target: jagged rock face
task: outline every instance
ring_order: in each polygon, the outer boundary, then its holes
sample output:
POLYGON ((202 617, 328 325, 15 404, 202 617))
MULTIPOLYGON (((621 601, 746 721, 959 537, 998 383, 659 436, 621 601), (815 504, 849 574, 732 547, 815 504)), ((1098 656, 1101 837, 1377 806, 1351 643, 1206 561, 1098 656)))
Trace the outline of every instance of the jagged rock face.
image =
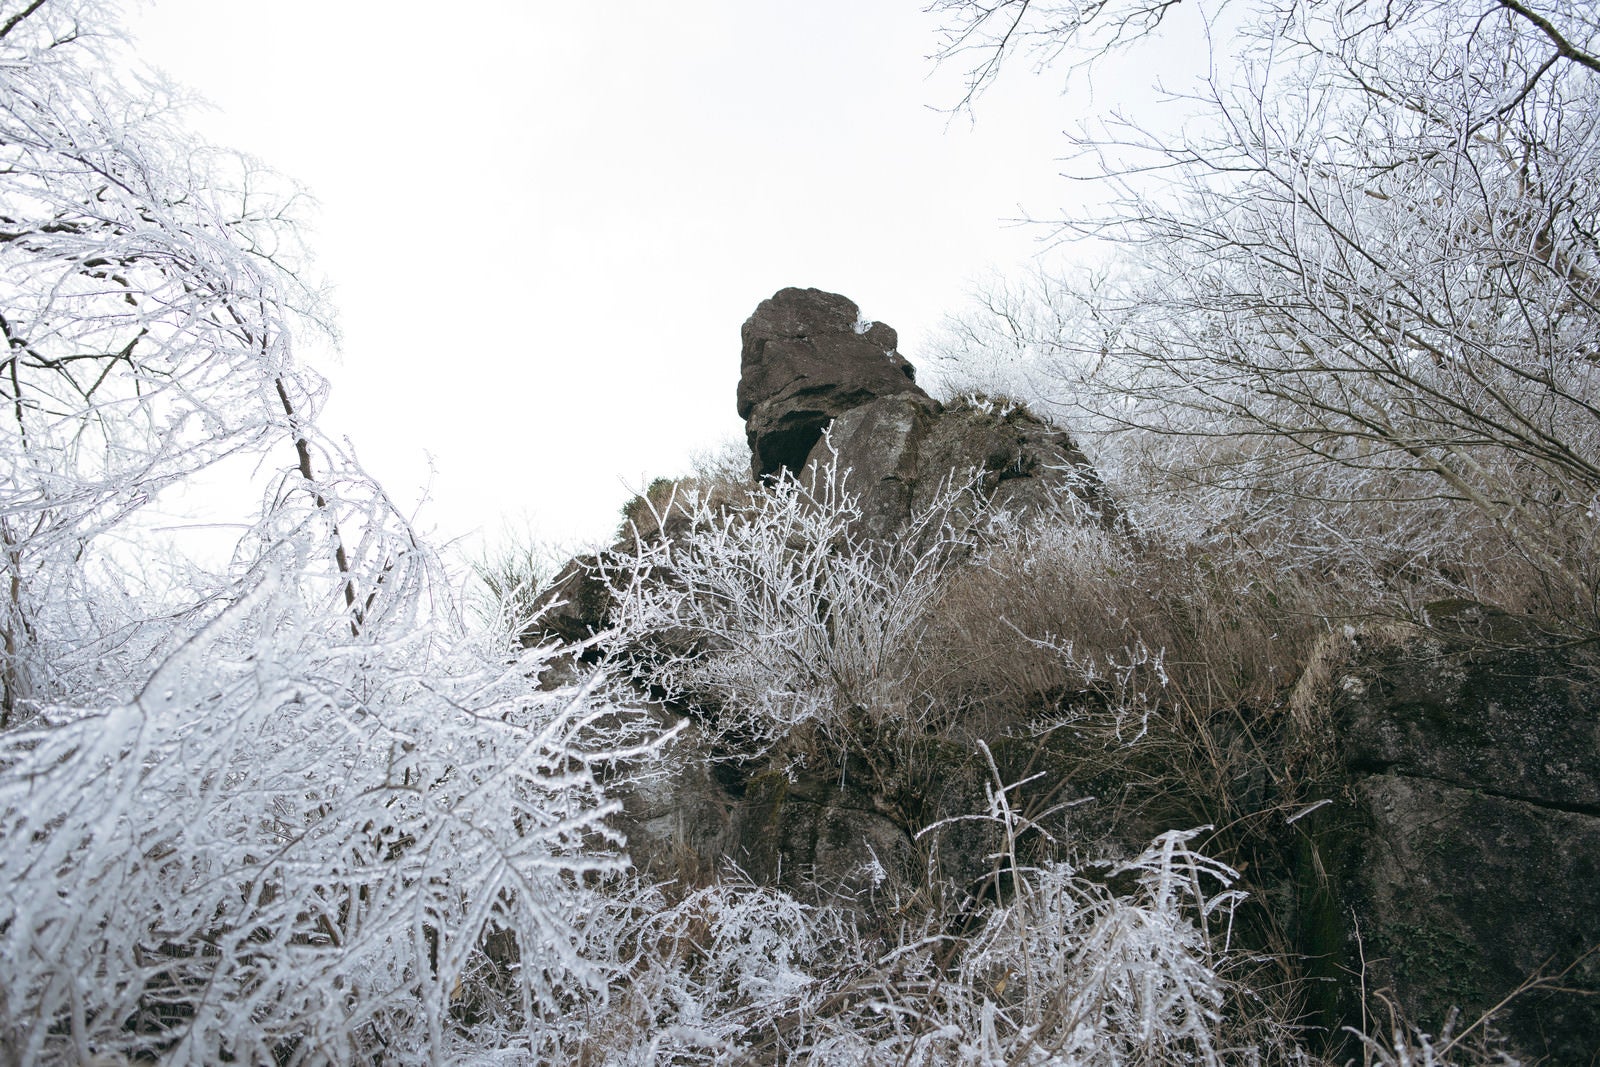
POLYGON ((927 398, 927 394, 915 383, 913 366, 898 353, 896 332, 883 323, 863 323, 857 304, 842 296, 813 289, 785 288, 761 303, 742 327, 741 376, 737 393, 738 413, 746 422, 754 475, 763 479, 786 469, 797 474, 826 426, 839 415, 879 397, 901 394, 927 398))
MULTIPOLYGON (((1333 869, 1344 926, 1346 967, 1365 965, 1367 990, 1391 986, 1409 1017, 1437 1026, 1452 1005, 1470 1022, 1542 968, 1548 978, 1600 943, 1600 695, 1585 668, 1553 648, 1486 648, 1480 635, 1489 609, 1478 609, 1480 634, 1433 635, 1361 651, 1342 684, 1332 723, 1354 802, 1319 812, 1313 826, 1322 865, 1333 869), (1353 912, 1360 930, 1347 926, 1353 912)), ((1497 1019, 1522 1056, 1554 1064, 1589 1063, 1600 1023, 1600 959, 1591 954, 1559 983, 1570 992, 1532 992, 1518 996, 1497 1019)))
POLYGON ((612 591, 600 573, 601 555, 592 553, 570 559, 537 599, 533 607, 540 625, 523 636, 523 643, 529 647, 552 640, 564 645, 573 645, 586 641, 603 628, 612 602, 612 591))
POLYGON ((827 440, 818 443, 807 460, 811 470, 832 462, 844 476, 846 489, 858 497, 862 512, 862 533, 872 539, 887 540, 930 504, 951 481, 970 482, 989 507, 1023 515, 1069 508, 1081 519, 1112 523, 1117 512, 1090 463, 1067 434, 1051 427, 1019 404, 970 398, 943 405, 925 396, 901 395, 880 398, 846 412, 834 421, 827 440))

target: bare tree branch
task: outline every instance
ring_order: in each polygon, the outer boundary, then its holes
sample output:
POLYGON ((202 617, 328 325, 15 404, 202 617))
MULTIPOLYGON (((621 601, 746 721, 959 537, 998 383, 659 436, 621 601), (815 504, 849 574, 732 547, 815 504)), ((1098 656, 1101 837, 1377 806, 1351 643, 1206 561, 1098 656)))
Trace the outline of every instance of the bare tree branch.
POLYGON ((1592 53, 1579 49, 1547 18, 1534 11, 1517 0, 1495 0, 1501 7, 1514 13, 1537 27, 1556 46, 1556 55, 1580 64, 1596 72, 1600 72, 1600 57, 1592 53))

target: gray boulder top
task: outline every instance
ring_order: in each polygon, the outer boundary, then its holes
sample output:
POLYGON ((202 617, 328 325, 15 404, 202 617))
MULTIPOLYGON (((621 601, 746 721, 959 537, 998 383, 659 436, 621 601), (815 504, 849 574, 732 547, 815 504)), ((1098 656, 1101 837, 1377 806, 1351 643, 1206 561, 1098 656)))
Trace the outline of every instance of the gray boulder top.
POLYGON ((784 469, 798 475, 829 422, 843 413, 878 398, 898 394, 929 395, 916 384, 914 368, 897 350, 897 333, 886 324, 862 321, 858 305, 844 296, 815 289, 785 288, 760 304, 742 327, 741 375, 737 392, 738 414, 746 421, 755 477, 772 477, 784 469))

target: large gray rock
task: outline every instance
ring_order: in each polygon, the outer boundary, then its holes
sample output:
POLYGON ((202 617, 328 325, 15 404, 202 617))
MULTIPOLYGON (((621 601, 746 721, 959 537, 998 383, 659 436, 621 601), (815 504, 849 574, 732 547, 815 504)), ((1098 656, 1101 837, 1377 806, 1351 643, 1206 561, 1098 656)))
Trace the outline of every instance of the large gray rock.
POLYGON ((1600 1038, 1600 960, 1584 954, 1600 943, 1600 818, 1417 776, 1388 773, 1363 778, 1356 786, 1357 801, 1373 827, 1373 839, 1351 874, 1349 903, 1361 920, 1370 989, 1390 985, 1410 1016, 1429 1029, 1438 1027, 1452 1007, 1469 1023, 1537 975, 1552 980, 1577 959, 1584 961, 1556 982, 1565 992, 1534 989, 1513 998, 1496 1022, 1528 1063, 1588 1064, 1600 1038))
POLYGON ((842 296, 813 289, 785 288, 761 303, 742 327, 741 375, 737 393, 738 414, 746 421, 754 475, 763 479, 786 469, 797 475, 825 427, 837 416, 879 397, 898 394, 928 396, 915 382, 913 367, 897 352, 897 333, 885 324, 863 322, 856 304, 842 296))
POLYGON ((757 882, 781 887, 799 895, 859 906, 909 898, 921 883, 922 857, 907 826, 874 803, 877 798, 832 776, 790 775, 773 769, 748 780, 735 810, 735 837, 729 849, 757 882))
MULTIPOLYGON (((846 753, 841 766, 779 769, 765 763, 741 763, 715 747, 692 722, 671 741, 654 773, 632 779, 618 795, 624 808, 615 825, 625 834, 631 859, 649 880, 692 884, 735 869, 757 884, 781 888, 805 900, 854 908, 867 921, 881 921, 888 908, 928 896, 930 875, 942 892, 976 896, 992 891, 993 855, 1004 845, 996 822, 971 817, 985 809, 991 778, 987 759, 971 747, 929 738, 916 766, 901 768, 890 782, 862 751, 846 753)), ((1038 770, 1041 757, 1033 742, 996 741, 994 757, 1009 781, 1038 770)), ((1013 789, 1013 798, 1031 802, 1034 792, 1013 789)))
POLYGON ((1088 459, 1068 436, 1015 403, 968 397, 943 405, 923 395, 896 395, 877 399, 840 415, 807 459, 812 472, 831 463, 843 477, 846 490, 857 496, 862 512, 862 534, 885 541, 931 504, 950 483, 969 485, 990 510, 1003 509, 1019 516, 1067 510, 1080 520, 1112 523, 1117 512, 1088 459))
MULTIPOLYGON (((1305 825, 1320 885, 1311 885, 1305 922, 1325 927, 1311 953, 1329 952, 1329 975, 1361 973, 1367 991, 1388 988, 1408 1017, 1435 1033, 1452 1007, 1469 1022, 1538 975, 1548 979, 1577 962, 1552 988, 1536 988, 1514 997, 1496 1018, 1517 1052, 1529 1062, 1588 1065, 1600 1039, 1600 935, 1600 693, 1590 669, 1493 610, 1457 602, 1434 614, 1435 631, 1353 641, 1346 669, 1334 680, 1331 733, 1347 775, 1344 801, 1316 814, 1305 825)), ((1354 1016, 1358 991, 1347 985, 1343 1014, 1354 1016)))
POLYGON ((1494 609, 1457 601, 1435 605, 1430 615, 1439 633, 1415 636, 1400 646, 1401 654, 1368 653, 1369 672, 1346 688, 1337 713, 1344 760, 1359 773, 1392 773, 1500 795, 1548 808, 1574 810, 1600 817, 1600 694, 1592 677, 1553 648, 1540 648, 1538 634, 1522 630, 1494 609))

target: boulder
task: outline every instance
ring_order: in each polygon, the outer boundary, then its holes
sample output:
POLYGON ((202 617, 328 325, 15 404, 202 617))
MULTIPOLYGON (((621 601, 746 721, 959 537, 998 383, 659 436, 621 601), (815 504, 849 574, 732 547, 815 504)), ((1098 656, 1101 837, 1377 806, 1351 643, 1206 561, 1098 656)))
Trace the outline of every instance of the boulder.
POLYGON ((785 469, 797 475, 826 426, 837 416, 879 397, 902 394, 928 398, 916 384, 913 366, 897 352, 897 333, 885 324, 862 321, 857 304, 842 296, 813 289, 785 288, 761 303, 742 327, 741 375, 737 392, 738 413, 747 423, 747 436, 752 452, 752 472, 759 478, 771 478, 785 469))
POLYGON ((836 471, 845 491, 857 497, 862 512, 858 532, 870 540, 885 541, 908 522, 922 473, 920 461, 921 447, 942 407, 930 397, 908 394, 882 398, 846 412, 833 422, 826 437, 815 445, 806 461, 806 478, 815 479, 821 470, 836 471))
POLYGON ((877 903, 908 899, 919 887, 923 860, 908 827, 877 807, 874 796, 834 777, 769 770, 746 781, 734 814, 734 837, 727 851, 756 882, 782 888, 803 898, 868 908, 877 903))
POLYGON ((1542 646, 1537 632, 1516 630, 1511 619, 1493 608, 1452 600, 1429 608, 1434 633, 1414 636, 1400 646, 1405 655, 1368 652, 1369 672, 1345 689, 1337 720, 1344 761, 1357 773, 1389 773, 1435 781, 1559 810, 1573 810, 1600 817, 1600 695, 1584 670, 1554 648, 1542 646))
POLYGON ((832 464, 843 477, 846 490, 857 497, 862 511, 862 533, 871 539, 888 540, 915 515, 927 509, 950 483, 970 485, 987 507, 1020 516, 1067 510, 1080 520, 1112 524, 1118 515, 1095 470, 1068 434, 1049 425, 1018 403, 981 397, 965 397, 944 405, 921 395, 895 395, 876 399, 840 415, 806 460, 811 472, 832 464))
POLYGON ((1588 1064, 1600 1029, 1600 961, 1591 950, 1600 944, 1600 917, 1595 912, 1600 886, 1600 818, 1423 777, 1385 772, 1361 779, 1356 787, 1357 802, 1373 831, 1362 861, 1350 871, 1348 901, 1361 922, 1370 988, 1390 987, 1407 1015, 1435 1032, 1454 1007, 1461 1010, 1460 1029, 1510 996, 1494 1023, 1525 1063, 1588 1064), (1560 987, 1518 990, 1539 977, 1560 987))
MULTIPOLYGON (((682 724, 651 773, 630 781, 618 794, 623 806, 614 824, 625 835, 631 860, 650 881, 699 884, 735 869, 755 884, 783 889, 808 902, 823 902, 853 910, 866 923, 880 922, 891 907, 928 895, 930 874, 943 890, 979 896, 992 881, 994 855, 1003 844, 997 824, 970 816, 985 809, 991 778, 987 760, 971 747, 928 739, 923 764, 907 769, 899 783, 889 783, 861 752, 846 753, 842 765, 809 769, 740 762, 710 740, 693 720, 682 724)), ((995 753, 1003 772, 1018 777, 1036 766, 1039 757, 1031 744, 1004 741, 995 753)), ((662 712, 663 728, 676 717, 662 712)))
POLYGON ((1590 667, 1489 608, 1455 603, 1432 617, 1434 629, 1368 640, 1352 637, 1345 668, 1335 680, 1329 734, 1345 773, 1344 799, 1306 820, 1308 856, 1303 922, 1309 954, 1324 957, 1329 975, 1346 983, 1340 1013, 1350 1022, 1360 1008, 1356 974, 1367 991, 1387 989, 1407 1016, 1435 1034, 1452 1008, 1460 1008, 1463 1027, 1534 979, 1548 980, 1511 998, 1495 1019, 1515 1052, 1529 1062, 1588 1064, 1600 1021, 1600 756, 1600 697, 1590 667))
POLYGON ((640 768, 630 764, 616 767, 616 779, 607 786, 623 803, 612 825, 625 837, 629 858, 644 878, 656 882, 676 881, 686 885, 706 884, 727 873, 728 866, 747 867, 734 843, 738 838, 732 823, 738 795, 729 789, 727 768, 716 761, 713 747, 697 724, 655 703, 640 705, 662 733, 677 730, 651 766, 640 768))

